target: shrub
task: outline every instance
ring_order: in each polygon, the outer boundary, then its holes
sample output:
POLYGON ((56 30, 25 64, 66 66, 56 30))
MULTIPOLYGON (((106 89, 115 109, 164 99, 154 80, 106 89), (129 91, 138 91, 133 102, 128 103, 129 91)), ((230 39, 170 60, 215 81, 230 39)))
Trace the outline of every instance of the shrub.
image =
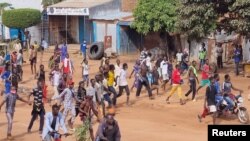
POLYGON ((35 9, 24 8, 22 9, 16 9, 4 11, 2 16, 2 20, 4 25, 10 28, 15 28, 22 29, 27 28, 31 26, 37 25, 41 20, 41 15, 40 11, 35 9))

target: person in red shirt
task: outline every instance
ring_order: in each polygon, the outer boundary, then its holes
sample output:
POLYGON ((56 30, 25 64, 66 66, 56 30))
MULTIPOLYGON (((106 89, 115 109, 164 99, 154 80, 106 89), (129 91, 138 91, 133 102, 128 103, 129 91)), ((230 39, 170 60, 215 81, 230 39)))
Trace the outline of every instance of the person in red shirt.
POLYGON ((186 103, 182 100, 182 90, 181 85, 183 82, 182 78, 181 80, 180 66, 177 64, 175 67, 175 69, 172 74, 172 88, 166 100, 168 104, 170 104, 169 99, 177 90, 178 97, 180 98, 180 104, 183 105, 186 103))
POLYGON ((205 63, 202 68, 202 73, 201 74, 202 78, 201 79, 201 83, 199 84, 201 84, 198 88, 196 93, 198 94, 198 91, 202 88, 207 85, 208 87, 210 84, 209 76, 210 72, 209 61, 210 60, 206 59, 205 63))

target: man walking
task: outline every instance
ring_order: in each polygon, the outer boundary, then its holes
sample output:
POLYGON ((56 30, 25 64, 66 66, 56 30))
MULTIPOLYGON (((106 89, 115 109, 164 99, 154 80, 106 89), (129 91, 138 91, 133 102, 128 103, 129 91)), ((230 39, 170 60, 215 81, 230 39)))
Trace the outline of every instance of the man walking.
POLYGON ((38 115, 40 116, 40 122, 39 133, 42 134, 43 127, 44 123, 44 120, 45 110, 43 102, 43 85, 44 85, 43 81, 38 81, 37 84, 37 88, 34 88, 32 93, 29 95, 29 99, 30 101, 30 96, 33 95, 34 99, 33 105, 32 116, 30 123, 28 127, 28 133, 32 132, 31 131, 31 129, 35 120, 36 120, 38 115))

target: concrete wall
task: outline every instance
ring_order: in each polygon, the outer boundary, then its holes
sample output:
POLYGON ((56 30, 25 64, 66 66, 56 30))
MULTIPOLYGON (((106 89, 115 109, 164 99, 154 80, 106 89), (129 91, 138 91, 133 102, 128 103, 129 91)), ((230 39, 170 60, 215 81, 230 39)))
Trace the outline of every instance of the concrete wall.
POLYGON ((104 21, 102 22, 101 23, 100 21, 96 23, 96 39, 97 37, 96 41, 100 42, 104 42, 104 37, 107 36, 112 36, 112 52, 116 52, 117 49, 115 48, 117 48, 116 43, 117 38, 116 37, 116 24, 112 23, 108 23, 104 21))
POLYGON ((90 19, 94 18, 96 16, 100 16, 104 15, 111 14, 118 12, 120 12, 120 7, 121 3, 120 0, 113 0, 113 1, 105 3, 105 4, 90 8, 89 11, 90 15, 90 19))

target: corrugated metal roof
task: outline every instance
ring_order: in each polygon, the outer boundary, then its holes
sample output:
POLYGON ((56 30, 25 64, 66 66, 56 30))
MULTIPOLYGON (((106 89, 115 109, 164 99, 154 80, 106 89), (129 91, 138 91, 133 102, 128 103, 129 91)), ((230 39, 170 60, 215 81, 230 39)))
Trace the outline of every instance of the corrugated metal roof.
POLYGON ((73 8, 88 8, 103 4, 109 2, 113 0, 67 0, 50 6, 48 7, 58 7, 73 8))
POLYGON ((132 16, 132 13, 130 12, 120 12, 111 14, 104 15, 100 15, 92 17, 91 18, 91 19, 102 20, 120 20, 126 17, 131 16, 132 16))

